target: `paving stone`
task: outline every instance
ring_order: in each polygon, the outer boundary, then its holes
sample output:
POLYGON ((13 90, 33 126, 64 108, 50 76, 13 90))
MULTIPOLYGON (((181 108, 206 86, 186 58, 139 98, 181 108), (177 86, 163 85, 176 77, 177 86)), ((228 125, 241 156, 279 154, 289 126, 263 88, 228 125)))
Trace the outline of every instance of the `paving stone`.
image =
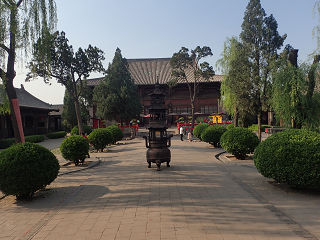
POLYGON ((218 160, 215 155, 222 152, 222 148, 211 148, 208 144, 201 142, 182 142, 175 136, 172 140, 171 154, 172 158, 171 167, 161 166, 162 171, 157 172, 154 165, 148 170, 146 160, 146 149, 143 139, 137 138, 112 147, 109 152, 94 154, 103 160, 100 165, 82 171, 59 176, 50 186, 50 195, 45 195, 28 202, 17 202, 14 197, 6 197, 0 200, 0 239, 59 239, 141 239, 167 239, 199 240, 240 239, 320 239, 320 234, 318 218, 320 211, 320 204, 317 196, 297 193, 287 193, 269 184, 269 180, 262 177, 255 168, 252 161, 230 161, 222 155, 218 160))

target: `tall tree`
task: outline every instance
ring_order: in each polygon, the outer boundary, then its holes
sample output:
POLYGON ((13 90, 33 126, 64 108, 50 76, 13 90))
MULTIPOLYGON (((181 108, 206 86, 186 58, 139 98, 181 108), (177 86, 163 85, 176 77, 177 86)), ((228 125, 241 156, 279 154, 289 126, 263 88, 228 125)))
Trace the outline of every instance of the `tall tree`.
POLYGON ((15 139, 16 142, 24 142, 24 137, 20 113, 19 105, 15 89, 14 90, 13 81, 16 75, 15 68, 16 57, 20 55, 20 57, 26 56, 28 51, 35 39, 41 36, 44 32, 53 30, 57 22, 56 11, 56 5, 54 0, 4 0, 0 2, 0 76, 5 86, 6 91, 10 106, 10 110, 11 116, 15 139), (26 51, 16 51, 20 48, 26 51))
POLYGON ((79 99, 82 93, 86 88, 84 81, 92 72, 105 72, 102 62, 104 59, 104 55, 103 51, 96 47, 89 45, 87 49, 79 48, 77 52, 74 53, 73 47, 69 44, 64 32, 57 32, 53 34, 49 34, 43 38, 39 38, 36 44, 34 44, 34 51, 33 58, 29 65, 30 72, 27 77, 28 80, 38 77, 38 76, 43 77, 45 82, 48 83, 52 77, 53 78, 57 79, 57 82, 65 86, 70 96, 72 96, 75 107, 79 129, 79 134, 84 132, 79 101, 79 99), (46 60, 50 58, 50 62, 46 60), (49 48, 44 47, 49 45, 49 48))
POLYGON ((102 118, 110 120, 120 120, 121 125, 123 128, 123 122, 129 122, 132 118, 136 118, 140 114, 142 107, 139 94, 137 92, 137 88, 134 84, 134 80, 131 75, 128 69, 128 63, 126 59, 122 57, 121 50, 117 47, 113 60, 111 64, 110 63, 106 72, 106 76, 104 80, 100 82, 98 86, 94 88, 93 101, 97 103, 97 115, 102 118))
POLYGON ((300 128, 305 127, 311 130, 315 130, 319 128, 320 124, 320 120, 318 114, 320 110, 320 93, 314 89, 316 89, 316 82, 319 77, 318 73, 319 61, 319 54, 314 59, 313 65, 303 64, 299 66, 289 63, 280 68, 275 76, 273 87, 273 107, 276 113, 277 118, 282 120, 285 125, 300 129, 300 128))
POLYGON ((240 40, 247 52, 249 60, 252 64, 250 71, 251 75, 250 81, 252 86, 250 99, 251 103, 250 104, 254 114, 256 114, 258 118, 258 136, 261 141, 261 118, 262 112, 268 110, 270 101, 272 84, 271 77, 272 73, 275 68, 276 61, 279 57, 277 52, 283 45, 284 40, 286 39, 286 35, 280 36, 277 29, 278 25, 273 15, 267 17, 265 12, 260 3, 260 0, 250 0, 246 9, 244 16, 244 20, 242 24, 242 30, 240 34, 240 40))
MULTIPOLYGON (((63 121, 62 123, 64 127, 67 131, 71 131, 73 127, 77 125, 78 123, 77 116, 73 99, 70 95, 67 89, 65 92, 64 98, 62 115, 61 116, 63 121)), ((92 91, 89 87, 85 87, 81 94, 79 98, 79 102, 81 114, 81 119, 83 123, 87 123, 90 118, 89 110, 88 109, 92 104, 90 97, 92 95, 92 91)))
MULTIPOLYGON (((319 54, 320 52, 320 25, 318 25, 313 28, 313 36, 316 40, 317 44, 317 48, 314 53, 313 55, 315 54, 319 54)), ((313 9, 314 16, 317 15, 318 15, 318 19, 320 23, 320 1, 316 1, 313 9)))
POLYGON ((204 81, 209 81, 215 74, 213 68, 207 62, 203 62, 199 64, 200 60, 208 56, 212 56, 211 48, 206 46, 202 47, 198 46, 195 49, 190 51, 190 54, 188 48, 182 47, 178 53, 174 53, 170 61, 170 65, 172 69, 172 80, 167 83, 171 87, 176 85, 179 83, 186 83, 188 87, 191 104, 192 116, 192 129, 194 126, 195 119, 194 110, 195 106, 194 106, 197 95, 197 89, 200 83, 204 81), (190 71, 191 75, 188 74, 190 71))
POLYGON ((251 64, 248 59, 245 49, 236 37, 229 38, 228 37, 224 43, 224 50, 222 54, 221 53, 222 58, 218 60, 216 65, 225 77, 221 84, 221 101, 223 106, 226 110, 233 118, 235 127, 239 126, 238 125, 238 119, 240 115, 243 119, 246 115, 250 115, 250 97, 251 93, 250 78, 251 78, 250 73, 251 64))

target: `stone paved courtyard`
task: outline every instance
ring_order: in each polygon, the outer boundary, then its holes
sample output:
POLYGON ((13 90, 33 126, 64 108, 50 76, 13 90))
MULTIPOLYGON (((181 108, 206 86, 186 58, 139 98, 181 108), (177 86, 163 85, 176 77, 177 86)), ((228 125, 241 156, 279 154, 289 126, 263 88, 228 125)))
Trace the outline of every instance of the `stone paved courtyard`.
POLYGON ((171 167, 167 169, 166 164, 161 165, 162 171, 157 172, 154 164, 151 169, 147 168, 145 143, 143 138, 137 138, 109 148, 109 152, 92 154, 92 159, 98 159, 102 162, 95 167, 82 171, 61 175, 44 191, 39 192, 32 201, 17 201, 10 195, 0 200, 0 239, 31 239, 35 240, 90 239, 142 240, 147 239, 185 240, 224 239, 320 239, 320 193, 279 188, 260 175, 255 168, 252 160, 238 161, 230 161, 225 154, 215 156, 225 151, 220 148, 211 148, 207 143, 180 141, 178 136, 174 136, 170 150, 172 156, 171 167))

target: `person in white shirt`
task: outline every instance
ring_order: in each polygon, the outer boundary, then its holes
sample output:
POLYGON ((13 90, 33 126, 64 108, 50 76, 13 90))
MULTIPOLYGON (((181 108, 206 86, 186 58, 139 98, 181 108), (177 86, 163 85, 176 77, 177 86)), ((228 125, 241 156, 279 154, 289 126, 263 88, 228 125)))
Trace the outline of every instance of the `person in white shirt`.
POLYGON ((180 130, 181 141, 183 141, 183 137, 184 131, 182 130, 184 130, 182 126, 181 125, 180 130))

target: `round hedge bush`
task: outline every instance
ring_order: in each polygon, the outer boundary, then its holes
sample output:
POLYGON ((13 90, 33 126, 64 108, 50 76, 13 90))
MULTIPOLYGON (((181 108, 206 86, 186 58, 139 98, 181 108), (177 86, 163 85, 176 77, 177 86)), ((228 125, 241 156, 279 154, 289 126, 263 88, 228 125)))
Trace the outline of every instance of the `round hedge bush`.
MULTIPOLYGON (((83 126, 85 134, 89 135, 92 131, 91 127, 85 124, 83 124, 83 126)), ((79 128, 77 124, 71 131, 71 135, 79 135, 79 128)))
POLYGON ((103 152, 103 150, 107 145, 112 143, 114 141, 112 133, 108 129, 104 128, 94 129, 89 135, 88 138, 90 142, 93 146, 94 148, 103 152))
POLYGON ((233 154, 237 159, 244 159, 247 155, 248 154, 253 153, 255 149, 259 144, 259 139, 257 135, 249 129, 240 127, 235 127, 237 128, 232 128, 228 130, 221 136, 220 141, 221 146, 229 153, 233 154))
POLYGON ((119 128, 120 127, 114 126, 113 125, 106 128, 112 133, 113 137, 113 143, 117 143, 115 142, 122 140, 124 136, 124 135, 123 131, 119 128))
POLYGON ((201 134, 201 137, 202 141, 209 143, 214 146, 217 147, 219 144, 221 136, 228 130, 223 126, 219 125, 211 125, 203 130, 201 134))
POLYGON ((234 124, 232 123, 230 124, 225 128, 228 130, 232 129, 233 127, 234 129, 234 124))
POLYGON ((201 140, 202 140, 201 138, 201 134, 203 130, 210 126, 210 125, 205 123, 201 123, 201 124, 196 125, 193 130, 193 135, 201 140))
POLYGON ((265 177, 273 179, 278 182, 284 182, 294 187, 320 186, 320 135, 317 133, 304 130, 293 129, 289 129, 272 135, 262 142, 260 144, 257 148, 254 154, 254 163, 259 172, 265 177))
POLYGON ((63 140, 63 141, 60 146, 60 150, 62 155, 65 159, 74 162, 76 166, 80 163, 83 163, 85 159, 88 155, 89 147, 89 141, 85 138, 81 136, 75 135, 73 135, 63 140))
POLYGON ((26 142, 28 143, 20 143, 12 146, 0 152, 0 190, 7 195, 13 195, 19 198, 26 198, 31 197, 35 192, 44 188, 52 182, 54 181, 58 174, 60 168, 59 163, 55 155, 46 148, 37 144, 26 142))

